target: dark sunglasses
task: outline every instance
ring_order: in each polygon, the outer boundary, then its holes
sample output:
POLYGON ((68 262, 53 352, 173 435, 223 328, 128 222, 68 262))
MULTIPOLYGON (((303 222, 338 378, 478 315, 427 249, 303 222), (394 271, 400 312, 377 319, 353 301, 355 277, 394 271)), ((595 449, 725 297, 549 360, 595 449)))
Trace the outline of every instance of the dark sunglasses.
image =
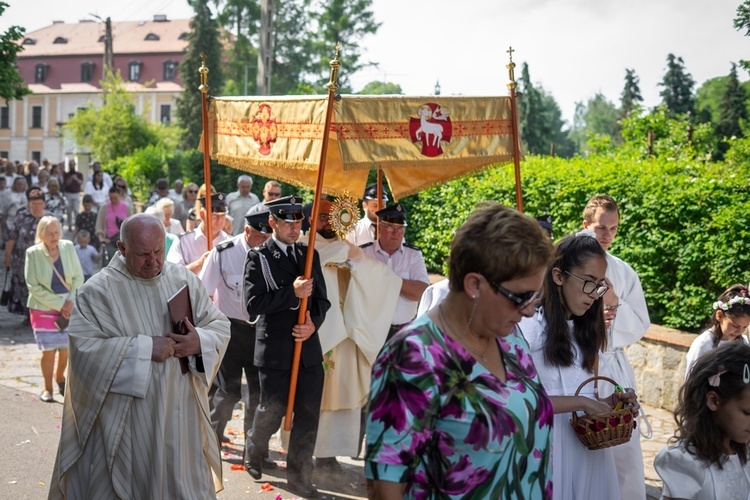
POLYGON ((190 194, 197 194, 198 190, 188 190, 187 192, 190 194))
POLYGON ((485 277, 489 284, 494 288, 496 292, 502 295, 514 303, 518 309, 523 309, 537 300, 541 294, 540 290, 529 291, 517 294, 492 281, 485 277))

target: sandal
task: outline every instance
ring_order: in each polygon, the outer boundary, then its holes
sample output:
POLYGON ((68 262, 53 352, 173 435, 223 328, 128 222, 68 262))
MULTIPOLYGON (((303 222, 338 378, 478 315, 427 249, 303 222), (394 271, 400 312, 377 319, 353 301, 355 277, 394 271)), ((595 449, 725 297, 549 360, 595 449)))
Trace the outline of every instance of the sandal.
POLYGON ((44 390, 40 397, 41 401, 49 403, 54 401, 54 399, 50 391, 49 391, 44 390))

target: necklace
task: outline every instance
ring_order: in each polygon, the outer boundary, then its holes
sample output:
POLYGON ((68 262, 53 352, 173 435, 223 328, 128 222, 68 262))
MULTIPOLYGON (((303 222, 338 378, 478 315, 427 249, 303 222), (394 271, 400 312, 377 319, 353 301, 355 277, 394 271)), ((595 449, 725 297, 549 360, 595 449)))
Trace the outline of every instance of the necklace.
MULTIPOLYGON (((465 337, 469 329, 474 312, 474 308, 472 308, 472 312, 465 328, 458 338, 466 349, 470 351, 475 356, 479 357, 484 363, 488 363, 487 354, 490 344, 490 340, 488 339, 484 349, 481 353, 470 347, 466 341, 465 337)), ((438 305, 440 319, 444 323, 445 327, 456 333, 456 330, 448 322, 443 310, 442 303, 438 305)))

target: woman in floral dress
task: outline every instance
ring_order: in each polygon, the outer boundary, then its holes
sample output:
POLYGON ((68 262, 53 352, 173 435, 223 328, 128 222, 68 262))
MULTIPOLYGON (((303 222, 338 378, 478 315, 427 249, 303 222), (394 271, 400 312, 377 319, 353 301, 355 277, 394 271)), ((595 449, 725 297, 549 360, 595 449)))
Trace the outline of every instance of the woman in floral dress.
POLYGON ((450 292, 442 303, 404 328, 385 345, 373 367, 367 430, 366 475, 374 498, 469 498, 546 499, 552 497, 551 444, 553 409, 536 372, 526 343, 516 326, 522 317, 532 315, 547 265, 552 257, 551 244, 535 220, 496 203, 481 204, 457 232, 450 251, 450 292))
POLYGON ((35 186, 27 190, 26 195, 28 202, 27 207, 19 209, 15 216, 13 223, 13 228, 10 232, 8 241, 5 250, 5 259, 6 267, 10 267, 11 277, 11 297, 8 304, 8 312, 25 315, 28 319, 28 309, 26 305, 28 297, 28 288, 26 284, 24 273, 26 250, 35 244, 36 230, 39 220, 45 215, 52 215, 45 208, 45 195, 39 187, 35 186))

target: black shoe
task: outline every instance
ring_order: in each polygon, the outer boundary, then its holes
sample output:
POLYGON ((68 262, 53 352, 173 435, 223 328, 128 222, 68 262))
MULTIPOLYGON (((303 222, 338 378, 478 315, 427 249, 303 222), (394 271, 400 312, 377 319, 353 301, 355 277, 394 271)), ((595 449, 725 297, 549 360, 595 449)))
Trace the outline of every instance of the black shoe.
POLYGON ((278 464, 267 456, 262 458, 262 468, 267 470, 271 470, 278 469, 278 464))
POLYGON ((256 480, 260 480, 262 476, 262 466, 259 464, 252 464, 248 462, 244 464, 247 472, 252 478, 256 480))
POLYGON ((64 397, 65 393, 66 381, 64 380, 61 382, 57 382, 57 383, 59 390, 60 395, 64 397))
POLYGON ((317 498, 319 494, 318 490, 317 490, 309 480, 307 480, 288 478, 287 483, 288 488, 292 493, 297 494, 305 498, 317 498))

